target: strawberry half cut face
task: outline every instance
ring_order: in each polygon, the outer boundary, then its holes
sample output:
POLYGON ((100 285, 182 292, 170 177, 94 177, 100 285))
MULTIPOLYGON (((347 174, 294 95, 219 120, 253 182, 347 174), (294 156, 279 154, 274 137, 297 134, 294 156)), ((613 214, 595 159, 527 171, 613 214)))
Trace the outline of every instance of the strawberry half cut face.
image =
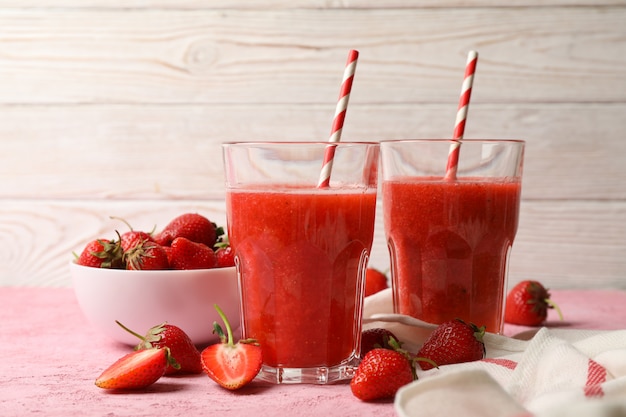
POLYGON ((233 346, 223 343, 213 345, 203 351, 201 355, 201 361, 204 370, 210 378, 225 388, 232 390, 240 388, 254 379, 260 370, 262 361, 261 350, 258 345, 239 342, 233 346))
POLYGON ((220 325, 214 322, 214 330, 219 336, 221 342, 210 346, 204 349, 201 354, 201 358, 202 368, 209 377, 223 387, 230 390, 235 390, 240 388, 252 381, 260 371, 262 364, 262 350, 258 343, 253 339, 240 340, 235 344, 231 327, 223 311, 215 304, 215 308, 226 326, 227 334, 225 335, 220 325))

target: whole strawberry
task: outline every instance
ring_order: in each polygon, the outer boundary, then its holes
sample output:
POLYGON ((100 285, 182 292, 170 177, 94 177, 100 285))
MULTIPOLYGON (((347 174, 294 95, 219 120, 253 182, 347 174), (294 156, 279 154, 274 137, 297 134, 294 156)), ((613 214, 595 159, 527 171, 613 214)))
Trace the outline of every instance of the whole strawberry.
POLYGON ((171 267, 172 263, 172 250, 171 246, 161 246, 165 252, 168 260, 168 263, 173 270, 173 267, 171 267))
MULTIPOLYGON (((419 351, 417 357, 428 359, 433 362, 438 366, 452 364, 475 361, 483 358, 485 354, 485 349, 483 338, 485 331, 485 327, 481 326, 480 328, 473 324, 469 324, 459 319, 455 319, 441 324, 432 332, 419 351)), ((424 371, 433 368, 433 364, 426 361, 420 361, 420 366, 424 371)))
POLYGON ((169 269, 170 267, 168 256, 163 247, 152 241, 145 240, 135 244, 131 249, 124 253, 124 261, 128 270, 162 270, 169 269))
POLYGON ((90 242, 86 245, 80 255, 76 257, 76 263, 80 265, 99 268, 123 269, 124 265, 123 259, 123 250, 119 240, 98 239, 90 242))
POLYGON ((547 316, 547 310, 554 307, 562 320, 562 314, 559 308, 550 298, 549 291, 540 283, 536 281, 527 280, 520 282, 514 286, 508 294, 506 299, 505 316, 505 322, 513 324, 532 326, 537 326, 544 322, 547 316))
POLYGON ((235 266, 234 252, 232 246, 228 245, 224 246, 218 248, 215 252, 217 264, 216 266, 219 268, 227 267, 231 267, 235 266))
POLYGON ((364 401, 369 401, 394 397, 398 389, 416 379, 414 362, 407 353, 401 350, 397 350, 381 348, 375 348, 367 353, 362 360, 353 377, 350 383, 350 387, 354 396, 364 401))
POLYGON ((217 239, 216 224, 200 214, 194 213, 185 213, 175 218, 159 233, 155 237, 156 242, 163 246, 169 246, 178 237, 184 237, 194 242, 202 243, 210 248, 215 244, 217 239))
POLYGON ((214 323, 215 332, 220 336, 221 343, 212 345, 204 349, 201 354, 201 359, 202 367, 209 377, 223 387, 230 390, 235 390, 240 388, 252 381, 260 371, 262 364, 262 353, 261 348, 256 341, 251 339, 241 340, 235 343, 231 327, 223 311, 215 304, 215 308, 222 319, 226 327, 227 335, 224 335, 222 328, 216 323, 214 323))
POLYGON ((209 247, 204 244, 195 242, 183 237, 178 237, 171 243, 171 251, 169 255, 170 265, 173 269, 181 270, 192 269, 209 269, 217 266, 217 260, 215 252, 209 247))
POLYGON ((362 332, 361 345, 361 357, 363 357, 370 351, 376 348, 381 348, 394 349, 390 341, 395 340, 399 345, 398 339, 390 330, 382 328, 372 328, 374 329, 369 329, 362 332))
POLYGON ((122 218, 113 216, 110 216, 110 218, 122 221, 130 230, 121 234, 120 239, 121 245, 124 252, 130 251, 138 245, 147 242, 155 242, 154 238, 152 237, 152 233, 148 233, 143 231, 138 231, 133 229, 129 222, 122 218))
POLYGON ((102 373, 95 381, 95 385, 104 389, 137 389, 146 387, 152 384, 162 377, 168 365, 176 363, 170 355, 169 349, 165 348, 151 348, 132 352, 119 359, 106 369, 102 373))
POLYGON ((217 240, 213 247, 216 255, 218 268, 229 267, 235 266, 235 255, 234 250, 230 244, 230 242, 222 226, 216 228, 217 240))
POLYGON ((132 230, 122 234, 120 239, 122 248, 126 252, 131 251, 139 245, 145 244, 146 242, 155 243, 154 239, 149 233, 141 231, 136 231, 132 230))
POLYGON ((387 277, 384 273, 376 269, 372 268, 367 268, 366 271, 365 296, 369 296, 388 288, 388 284, 387 277))
POLYGON ((135 350, 149 349, 154 347, 163 348, 167 347, 171 355, 176 361, 178 366, 169 365, 165 372, 166 375, 175 374, 196 374, 202 372, 202 367, 200 359, 200 353, 193 343, 189 336, 179 327, 165 323, 153 327, 149 329, 145 336, 142 336, 128 328, 118 321, 115 322, 127 331, 142 340, 135 348, 135 350))

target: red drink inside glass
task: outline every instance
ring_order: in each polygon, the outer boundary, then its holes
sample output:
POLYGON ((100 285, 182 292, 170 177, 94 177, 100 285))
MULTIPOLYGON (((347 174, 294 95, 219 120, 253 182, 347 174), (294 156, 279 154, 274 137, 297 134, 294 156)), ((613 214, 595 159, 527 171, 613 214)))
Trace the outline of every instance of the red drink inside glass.
POLYGON ((375 190, 294 188, 273 186, 272 188, 232 189, 227 192, 228 233, 238 259, 243 317, 244 337, 256 339, 262 347, 264 364, 276 368, 333 367, 357 356, 360 343, 363 279, 373 237, 376 197, 375 190))
POLYGON ((431 177, 399 177, 383 182, 384 223, 392 260, 394 311, 436 324, 455 318, 485 326, 488 332, 501 332, 507 260, 517 230, 521 189, 520 179, 506 178, 462 178, 452 181, 431 177))

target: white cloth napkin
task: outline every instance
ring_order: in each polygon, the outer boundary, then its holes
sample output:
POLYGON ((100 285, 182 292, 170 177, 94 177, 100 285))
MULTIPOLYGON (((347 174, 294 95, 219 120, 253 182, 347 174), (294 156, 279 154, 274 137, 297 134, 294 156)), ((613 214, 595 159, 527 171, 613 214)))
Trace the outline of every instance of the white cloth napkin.
MULTIPOLYGON (((484 360, 462 364, 449 365, 427 371, 418 370, 418 380, 400 389, 395 397, 395 409, 401 417, 439 416, 470 417, 574 417, 578 416, 607 417, 626 416, 626 330, 606 331, 564 329, 549 329, 544 327, 532 332, 519 335, 513 338, 489 333, 485 335, 487 354, 484 360)), ((364 329, 378 327, 388 328, 401 340, 409 351, 416 353, 435 326, 406 316, 393 314, 391 291, 389 289, 366 298, 364 308, 364 329)))

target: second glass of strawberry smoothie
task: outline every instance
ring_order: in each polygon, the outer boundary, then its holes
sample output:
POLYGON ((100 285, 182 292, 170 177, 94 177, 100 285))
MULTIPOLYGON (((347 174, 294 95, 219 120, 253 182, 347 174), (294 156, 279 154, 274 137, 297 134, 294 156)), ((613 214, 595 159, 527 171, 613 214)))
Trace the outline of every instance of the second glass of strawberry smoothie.
POLYGON ((518 225, 520 203, 524 142, 515 140, 462 140, 458 142, 447 140, 398 140, 381 142, 383 182, 382 186, 384 223, 391 261, 394 312, 415 317, 424 321, 437 324, 457 318, 485 327, 488 332, 498 333, 502 332, 508 260, 518 225), (450 147, 460 143, 456 175, 450 176, 446 169, 450 147))
POLYGON ((258 378, 275 383, 301 383, 324 384, 350 378, 359 361, 361 326, 365 272, 373 240, 376 200, 379 144, 367 142, 347 142, 330 145, 325 142, 267 142, 263 143, 228 143, 223 145, 226 180, 227 225, 230 242, 234 249, 240 287, 243 337, 256 339, 262 348, 263 366, 258 378), (321 169, 329 146, 334 146, 334 156, 329 185, 319 185, 321 169))

